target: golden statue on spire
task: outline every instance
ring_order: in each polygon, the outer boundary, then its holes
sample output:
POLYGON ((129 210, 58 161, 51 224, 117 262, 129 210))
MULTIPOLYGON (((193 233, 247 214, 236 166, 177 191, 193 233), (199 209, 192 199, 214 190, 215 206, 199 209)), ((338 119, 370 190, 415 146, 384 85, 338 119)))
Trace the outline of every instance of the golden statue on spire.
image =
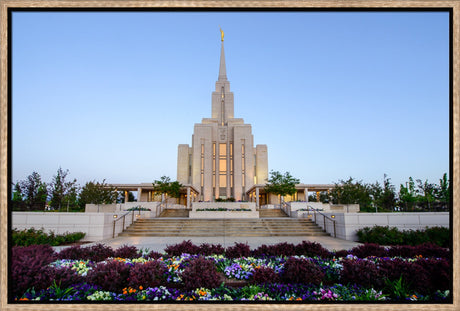
POLYGON ((224 33, 222 29, 220 28, 221 36, 221 40, 223 43, 224 39, 224 33))

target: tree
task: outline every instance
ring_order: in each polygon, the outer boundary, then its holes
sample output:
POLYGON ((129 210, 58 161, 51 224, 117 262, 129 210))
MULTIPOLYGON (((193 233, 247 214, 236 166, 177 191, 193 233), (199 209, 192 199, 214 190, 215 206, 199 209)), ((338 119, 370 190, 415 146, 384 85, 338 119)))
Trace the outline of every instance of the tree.
POLYGON ((80 206, 83 207, 87 204, 97 204, 98 206, 101 204, 108 204, 113 203, 118 194, 113 187, 111 187, 106 184, 104 179, 101 183, 94 181, 87 182, 81 190, 79 200, 80 206))
POLYGON ((22 191, 19 182, 15 182, 17 183, 13 185, 12 205, 13 210, 24 210, 25 208, 25 203, 23 197, 22 191))
POLYGON ((393 211, 396 204, 396 200, 395 187, 390 183, 390 179, 389 177, 388 179, 386 174, 384 174, 384 185, 383 190, 379 199, 376 203, 385 211, 393 211))
POLYGON ((417 200, 415 188, 415 184, 412 178, 413 177, 409 177, 409 181, 407 183, 406 181, 406 186, 405 186, 401 184, 400 186, 399 197, 399 201, 402 206, 405 210, 406 212, 410 210, 414 210, 415 205, 417 200))
POLYGON ((30 210, 43 210, 46 204, 47 197, 48 193, 46 187, 46 183, 42 182, 40 174, 34 171, 32 174, 28 176, 26 180, 16 183, 15 188, 15 192, 13 195, 13 201, 22 199, 26 206, 30 210))
POLYGON ((418 198, 419 202, 423 205, 427 204, 426 205, 429 211, 431 210, 431 203, 434 202, 435 198, 435 194, 436 188, 434 184, 428 183, 428 180, 425 180, 425 182, 423 182, 419 179, 415 181, 417 182, 417 191, 419 194, 418 198))
POLYGON ((135 199, 134 195, 132 191, 128 191, 128 200, 129 201, 125 202, 125 192, 123 191, 118 191, 117 194, 117 203, 121 203, 134 202, 135 200, 135 199))
POLYGON ((371 191, 371 187, 361 181, 356 181, 351 177, 346 181, 342 180, 336 183, 330 194, 333 204, 359 204, 362 211, 371 211, 372 203, 371 191))
POLYGON ((444 206, 448 204, 450 201, 450 184, 446 174, 445 172, 441 180, 440 181, 439 187, 436 187, 435 195, 437 200, 439 200, 444 206))
POLYGON ((166 176, 162 176, 159 180, 155 180, 153 184, 154 191, 156 194, 160 194, 165 197, 161 199, 166 202, 167 205, 167 197, 169 196, 175 198, 179 198, 180 196, 180 188, 183 186, 177 181, 171 182, 170 178, 166 176))
POLYGON ((51 207, 59 209, 66 204, 72 206, 72 207, 77 205, 77 196, 78 186, 76 183, 76 178, 72 181, 66 181, 66 178, 69 172, 69 170, 64 171, 60 166, 57 173, 53 178, 50 184, 51 199, 50 204, 51 207))
POLYGON ((265 192, 270 193, 280 196, 280 205, 282 201, 282 197, 286 195, 294 195, 296 191, 295 185, 299 183, 299 179, 292 177, 289 172, 284 173, 284 175, 277 171, 270 171, 270 178, 269 178, 265 187, 265 192))

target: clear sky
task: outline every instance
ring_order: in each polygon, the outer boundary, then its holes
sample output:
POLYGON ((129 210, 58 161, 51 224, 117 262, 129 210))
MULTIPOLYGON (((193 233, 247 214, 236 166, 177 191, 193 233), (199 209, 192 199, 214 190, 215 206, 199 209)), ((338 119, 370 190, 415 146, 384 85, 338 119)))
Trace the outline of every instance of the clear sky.
POLYGON ((443 174, 449 172, 449 16, 444 12, 109 12, 14 12, 12 26, 13 62, 12 181, 24 179, 34 171, 40 173, 44 181, 49 182, 60 166, 70 171, 69 177, 76 178, 80 185, 92 180, 120 183, 152 182, 165 174, 176 180, 178 144, 191 144, 194 124, 211 115, 211 97, 218 75, 221 42, 219 26, 224 30, 227 74, 235 99, 235 116, 252 125, 255 144, 267 144, 269 170, 288 171, 304 183, 331 183, 350 177, 367 182, 382 181, 385 173, 397 188, 410 177, 438 183, 443 174))

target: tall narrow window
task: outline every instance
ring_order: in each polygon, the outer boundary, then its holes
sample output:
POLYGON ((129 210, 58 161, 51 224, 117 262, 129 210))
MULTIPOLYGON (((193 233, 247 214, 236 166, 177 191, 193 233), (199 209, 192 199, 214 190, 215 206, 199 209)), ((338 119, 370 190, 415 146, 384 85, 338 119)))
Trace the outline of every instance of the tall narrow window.
POLYGON ((230 143, 229 151, 230 155, 229 159, 230 163, 230 173, 229 171, 230 177, 230 187, 233 187, 233 143, 230 143))
POLYGON ((201 179, 200 181, 201 187, 204 187, 204 144, 201 144, 201 166, 200 171, 201 179))
POLYGON ((213 171, 212 169, 213 178, 212 176, 213 182, 213 188, 215 188, 216 184, 216 143, 213 143, 213 156, 212 160, 213 164, 213 171))
POLYGON ((227 187, 227 144, 219 144, 219 188, 223 188, 227 187))

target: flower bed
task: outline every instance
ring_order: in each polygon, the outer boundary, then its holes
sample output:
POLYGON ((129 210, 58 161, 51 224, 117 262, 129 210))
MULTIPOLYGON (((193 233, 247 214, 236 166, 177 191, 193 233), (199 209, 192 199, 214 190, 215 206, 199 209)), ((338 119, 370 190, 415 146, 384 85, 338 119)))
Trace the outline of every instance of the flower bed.
POLYGON ((220 245, 203 244, 198 246, 186 241, 180 244, 167 246, 164 254, 138 250, 132 246, 124 246, 115 250, 100 244, 86 248, 77 246, 55 253, 50 246, 14 247, 12 251, 11 290, 14 300, 19 302, 42 301, 213 301, 316 301, 416 301, 447 302, 451 301, 450 291, 452 280, 448 250, 431 245, 403 249, 399 247, 385 249, 375 245, 364 245, 348 251, 329 252, 317 243, 303 241, 297 245, 282 243, 269 246, 263 245, 251 251, 248 245, 239 243, 225 249, 220 245))

